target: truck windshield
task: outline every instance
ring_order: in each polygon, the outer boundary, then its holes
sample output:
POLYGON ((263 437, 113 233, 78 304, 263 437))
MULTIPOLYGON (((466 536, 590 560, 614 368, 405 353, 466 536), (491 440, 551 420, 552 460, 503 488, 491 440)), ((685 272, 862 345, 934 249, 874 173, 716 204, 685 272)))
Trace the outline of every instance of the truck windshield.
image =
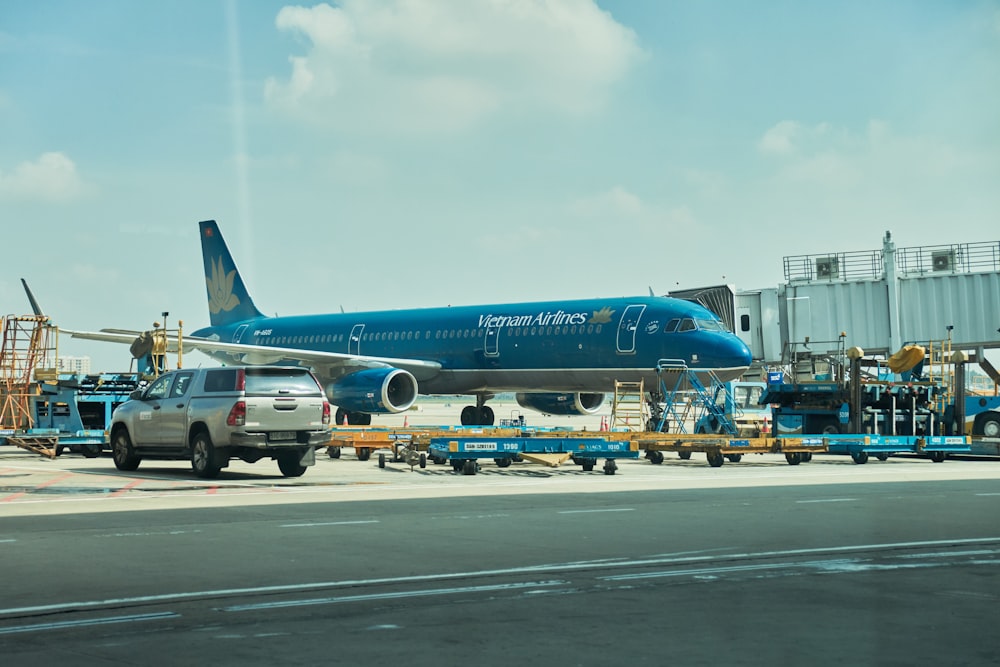
POLYGON ((311 374, 305 371, 278 369, 258 369, 246 368, 246 394, 285 395, 314 395, 320 393, 321 389, 311 374))

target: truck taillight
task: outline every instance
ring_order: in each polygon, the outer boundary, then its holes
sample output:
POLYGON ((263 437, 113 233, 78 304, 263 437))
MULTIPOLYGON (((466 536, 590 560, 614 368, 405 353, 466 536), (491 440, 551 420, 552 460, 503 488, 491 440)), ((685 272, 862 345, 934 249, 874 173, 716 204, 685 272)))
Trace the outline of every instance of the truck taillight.
POLYGON ((324 401, 323 408, 322 420, 322 424, 329 425, 331 420, 331 407, 329 402, 324 401))
POLYGON ((227 426, 244 426, 246 418, 246 402, 241 400, 242 401, 237 401, 231 409, 227 418, 227 426))
POLYGON ((237 369, 236 384, 235 391, 244 391, 246 386, 245 369, 239 368, 241 369, 237 369))

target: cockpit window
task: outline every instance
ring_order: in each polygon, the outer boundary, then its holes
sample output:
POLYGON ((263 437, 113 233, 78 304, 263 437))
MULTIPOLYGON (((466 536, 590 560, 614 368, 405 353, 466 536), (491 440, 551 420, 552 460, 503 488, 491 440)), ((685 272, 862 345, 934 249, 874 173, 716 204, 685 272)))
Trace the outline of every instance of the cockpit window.
POLYGON ((695 321, 691 318, 684 318, 680 323, 678 330, 680 332, 695 330, 697 328, 695 321))
POLYGON ((671 333, 676 331, 680 322, 680 318, 674 318, 669 320, 665 326, 664 331, 666 333, 671 333))
POLYGON ((704 319, 697 319, 697 325, 700 330, 709 331, 726 331, 718 320, 704 319))

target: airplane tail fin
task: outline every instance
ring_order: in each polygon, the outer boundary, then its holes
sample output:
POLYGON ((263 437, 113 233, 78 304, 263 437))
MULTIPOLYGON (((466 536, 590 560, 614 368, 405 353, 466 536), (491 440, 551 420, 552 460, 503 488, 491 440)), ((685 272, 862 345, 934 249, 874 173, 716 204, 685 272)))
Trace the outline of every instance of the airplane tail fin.
POLYGON ((257 309, 248 293, 233 259, 216 222, 212 220, 199 222, 211 326, 219 326, 263 316, 261 312, 257 309))

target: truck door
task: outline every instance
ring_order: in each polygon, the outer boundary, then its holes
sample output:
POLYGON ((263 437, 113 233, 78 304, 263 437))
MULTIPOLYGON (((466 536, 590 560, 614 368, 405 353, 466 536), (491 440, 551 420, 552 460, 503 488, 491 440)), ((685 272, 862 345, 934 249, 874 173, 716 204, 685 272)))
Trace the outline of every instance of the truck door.
POLYGON ((629 305, 623 313, 619 324, 617 338, 617 352, 620 354, 635 354, 635 337, 640 319, 646 307, 643 303, 637 305, 629 305))
POLYGON ((349 339, 348 354, 360 355, 360 344, 363 330, 366 326, 363 324, 355 324, 351 332, 349 339))
POLYGON ((161 433, 163 401, 168 397, 170 387, 173 380, 173 375, 165 375, 156 379, 148 388, 144 395, 141 408, 133 425, 133 435, 134 444, 144 446, 154 446, 161 445, 163 441, 161 433))
POLYGON ((181 372, 173 374, 174 380, 167 396, 161 400, 161 407, 159 416, 160 422, 159 430, 161 442, 164 446, 181 446, 186 444, 187 426, 187 408, 194 371, 189 372, 181 372))

